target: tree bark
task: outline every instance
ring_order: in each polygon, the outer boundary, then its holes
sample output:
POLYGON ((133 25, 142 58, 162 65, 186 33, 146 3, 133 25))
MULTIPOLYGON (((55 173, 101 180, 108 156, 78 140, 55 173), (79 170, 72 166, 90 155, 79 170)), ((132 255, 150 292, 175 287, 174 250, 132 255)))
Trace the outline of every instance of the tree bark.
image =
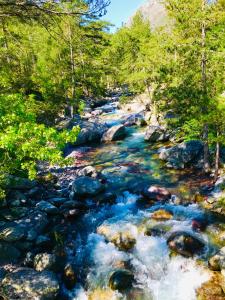
MULTIPOLYGON (((202 83, 202 89, 204 102, 203 105, 203 112, 207 114, 207 103, 205 103, 207 98, 207 61, 205 48, 206 46, 206 25, 204 16, 203 14, 202 29, 202 50, 201 65, 202 73, 201 77, 202 83)), ((208 133, 208 125, 209 124, 205 123, 203 128, 203 132, 204 152, 204 170, 207 174, 210 171, 209 154, 208 133)), ((206 7, 206 0, 202 0, 202 13, 204 14, 206 7)))
MULTIPOLYGON (((217 141, 216 146, 215 161, 215 168, 214 181, 216 182, 218 178, 219 174, 220 158, 220 145, 219 141, 217 141)), ((219 132, 217 132, 217 137, 219 137, 219 132)))

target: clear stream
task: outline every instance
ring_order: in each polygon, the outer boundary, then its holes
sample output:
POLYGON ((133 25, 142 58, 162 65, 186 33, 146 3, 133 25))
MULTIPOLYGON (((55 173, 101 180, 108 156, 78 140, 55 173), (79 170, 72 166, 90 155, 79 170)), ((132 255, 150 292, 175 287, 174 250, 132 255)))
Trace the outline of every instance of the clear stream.
MULTIPOLYGON (((204 253, 193 258, 186 258, 179 255, 171 256, 166 241, 169 234, 174 231, 183 230, 193 233, 192 226, 192 219, 201 217, 208 218, 212 228, 221 225, 214 217, 204 211, 191 201, 204 179, 190 171, 181 172, 166 169, 157 154, 161 145, 154 146, 144 141, 144 129, 133 127, 128 129, 129 133, 126 139, 108 144, 93 146, 88 148, 80 164, 85 165, 93 165, 99 171, 106 175, 108 190, 117 195, 116 203, 112 205, 106 204, 98 207, 83 216, 76 225, 76 229, 79 233, 68 248, 72 263, 76 265, 79 275, 80 282, 74 290, 69 292, 72 300, 115 300, 119 299, 136 300, 196 300, 196 289, 209 279, 210 275, 207 269, 207 259, 218 247, 212 242, 208 229, 206 232, 194 233, 204 240, 206 245, 204 253), (138 205, 139 193, 143 188, 152 185, 157 185, 168 188, 176 196, 186 201, 186 205, 180 205, 172 202, 164 205, 157 204, 143 208, 138 205), (128 264, 135 277, 135 283, 132 291, 125 295, 110 290, 108 284, 110 276, 122 264, 128 264), (129 251, 121 251, 112 243, 108 243, 103 236, 97 233, 97 228, 102 225, 107 225, 113 233, 124 231, 131 233, 136 239, 136 243, 133 249, 129 251), (146 236, 143 229, 147 226, 152 226, 157 223, 164 225, 168 228, 168 232, 161 236, 146 236), (161 222, 157 222, 150 218, 152 213, 160 208, 164 208, 173 213, 173 219, 161 222)), ((124 116, 122 112, 118 110, 101 116, 101 120, 111 125, 119 124, 124 116)))

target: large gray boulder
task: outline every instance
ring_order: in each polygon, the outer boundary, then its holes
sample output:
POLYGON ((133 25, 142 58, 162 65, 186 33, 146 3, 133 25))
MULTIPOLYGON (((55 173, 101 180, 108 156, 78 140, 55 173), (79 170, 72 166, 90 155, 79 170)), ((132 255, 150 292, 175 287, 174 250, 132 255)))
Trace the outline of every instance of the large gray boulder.
POLYGON ((3 279, 0 290, 2 295, 4 295, 4 299, 17 300, 19 299, 24 300, 55 300, 59 292, 59 283, 57 279, 55 274, 49 271, 38 272, 32 269, 28 268, 19 268, 9 274, 3 279))
POLYGON ((98 194, 104 190, 104 185, 102 184, 97 180, 90 177, 87 177, 83 176, 85 177, 80 177, 75 180, 74 181, 72 184, 72 193, 76 196, 94 196, 98 194))
POLYGON ((117 125, 112 127, 105 132, 101 140, 103 141, 101 142, 109 142, 113 141, 120 140, 126 137, 126 130, 124 126, 122 125, 117 125))
POLYGON ((176 169, 183 169, 186 167, 193 166, 191 167, 201 168, 202 166, 203 147, 203 143, 197 140, 191 140, 193 141, 184 142, 180 144, 170 148, 162 150, 159 156, 160 158, 161 159, 167 162, 167 167, 168 167, 176 169))
POLYGON ((164 128, 160 126, 156 126, 150 125, 147 129, 147 130, 145 134, 145 140, 149 142, 161 142, 168 141, 169 139, 169 134, 167 133, 166 132, 164 128))

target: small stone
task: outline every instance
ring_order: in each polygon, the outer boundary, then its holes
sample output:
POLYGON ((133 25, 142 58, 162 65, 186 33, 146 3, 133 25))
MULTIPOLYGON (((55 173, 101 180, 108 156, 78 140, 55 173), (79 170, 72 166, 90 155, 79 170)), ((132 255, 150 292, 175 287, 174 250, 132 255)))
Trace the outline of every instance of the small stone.
POLYGON ((63 281, 64 283, 68 290, 69 289, 73 289, 77 282, 77 277, 75 273, 74 267, 70 264, 67 264, 64 269, 63 277, 63 281))

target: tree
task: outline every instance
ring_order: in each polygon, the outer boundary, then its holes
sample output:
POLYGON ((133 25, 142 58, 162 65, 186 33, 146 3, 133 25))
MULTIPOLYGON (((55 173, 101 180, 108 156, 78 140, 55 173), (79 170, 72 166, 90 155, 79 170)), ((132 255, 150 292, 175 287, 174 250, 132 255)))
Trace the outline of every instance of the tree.
POLYGON ((45 0, 0 0, 0 18, 13 17, 25 19, 39 19, 46 15, 51 16, 74 15, 87 16, 93 16, 97 17, 103 15, 107 6, 109 5, 110 1, 108 0, 95 0, 87 1, 73 0, 69 1, 45 0))
POLYGON ((174 49, 176 53, 176 65, 173 70, 174 76, 171 86, 167 93, 173 108, 180 117, 178 121, 180 124, 196 120, 199 125, 199 136, 204 142, 204 168, 207 173, 209 170, 209 161, 208 140, 210 125, 209 115, 211 104, 222 93, 224 86, 224 46, 223 48, 224 39, 223 34, 224 10, 221 10, 222 2, 217 2, 209 3, 204 0, 188 1, 166 0, 168 10, 174 21, 173 31, 174 49))

